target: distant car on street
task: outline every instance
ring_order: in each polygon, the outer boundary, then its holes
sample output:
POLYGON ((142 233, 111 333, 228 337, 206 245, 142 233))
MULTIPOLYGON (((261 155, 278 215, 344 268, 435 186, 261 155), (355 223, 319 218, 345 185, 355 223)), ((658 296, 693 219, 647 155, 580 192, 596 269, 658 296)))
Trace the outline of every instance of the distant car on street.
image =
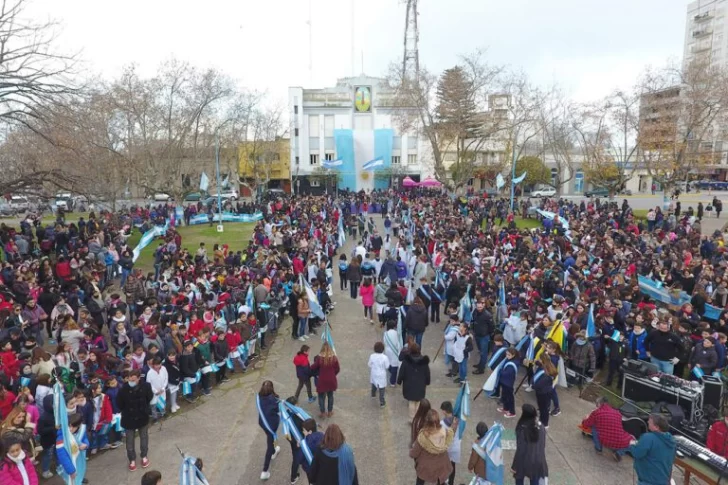
MULTIPOLYGON (((229 199, 236 200, 239 198, 239 194, 237 190, 238 189, 230 188, 228 189, 223 189, 220 193, 221 197, 224 199, 229 199)), ((218 193, 213 194, 210 195, 217 197, 218 193)))
POLYGON ((196 202, 202 199, 203 194, 200 192, 193 192, 185 196, 184 201, 187 202, 196 202))
POLYGON ((168 194, 164 193, 159 192, 161 193, 155 193, 153 196, 153 200, 157 202, 164 202, 171 201, 172 197, 168 194))
POLYGON ((609 189, 602 187, 598 187, 591 190, 586 191, 584 192, 584 196, 589 198, 594 197, 606 197, 610 196, 609 189))
POLYGON ((531 192, 530 197, 535 198, 548 198, 556 196, 556 190, 552 187, 544 187, 531 192))
POLYGON ((12 207, 9 203, 2 201, 4 202, 0 202, 0 217, 13 217, 17 215, 17 210, 12 207))
POLYGON ((29 210, 30 206, 30 202, 26 197, 22 196, 12 196, 9 204, 12 208, 16 210, 17 213, 24 213, 29 210))

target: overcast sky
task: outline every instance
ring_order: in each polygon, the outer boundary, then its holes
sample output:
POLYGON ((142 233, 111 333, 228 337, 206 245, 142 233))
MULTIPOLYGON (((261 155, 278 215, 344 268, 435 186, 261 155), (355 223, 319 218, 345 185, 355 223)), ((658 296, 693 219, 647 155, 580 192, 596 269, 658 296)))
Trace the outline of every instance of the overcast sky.
MULTIPOLYGON (((219 67, 246 86, 269 92, 274 97, 284 102, 288 86, 323 87, 334 85, 336 78, 351 75, 351 0, 311 0, 313 72, 309 73, 309 0, 42 0, 34 0, 29 11, 36 17, 58 19, 63 28, 58 47, 68 51, 80 51, 89 71, 108 78, 118 75, 125 64, 137 63, 143 73, 152 74, 162 60, 175 57, 201 67, 219 67)), ((605 95, 617 87, 629 88, 646 66, 659 66, 682 58, 687 0, 419 0, 420 62, 436 73, 457 63, 458 55, 486 47, 489 61, 525 71, 535 82, 544 85, 557 83, 578 100, 585 101, 605 95)), ((405 6, 400 0, 355 0, 355 72, 362 72, 362 51, 364 72, 370 75, 383 75, 391 62, 402 62, 405 6)))

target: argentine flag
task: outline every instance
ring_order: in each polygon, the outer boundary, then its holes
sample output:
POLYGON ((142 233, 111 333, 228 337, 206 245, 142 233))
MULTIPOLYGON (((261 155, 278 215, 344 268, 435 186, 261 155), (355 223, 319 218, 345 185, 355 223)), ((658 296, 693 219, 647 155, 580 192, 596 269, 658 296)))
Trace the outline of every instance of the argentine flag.
POLYGON ((335 160, 330 160, 332 161, 326 160, 322 161, 321 163, 324 168, 329 169, 337 167, 343 165, 343 161, 342 159, 339 159, 335 160))
POLYGON ((362 170, 367 171, 372 171, 376 168, 384 165, 384 160, 382 157, 378 157, 374 159, 367 162, 362 166, 362 170))
POLYGON ((183 454, 183 460, 180 467, 179 478, 179 485, 210 485, 203 473, 195 465, 197 458, 183 454))
POLYGON ((458 428, 456 431, 456 435, 457 439, 462 439, 467 422, 467 419, 470 415, 470 389, 467 381, 462 384, 453 408, 453 414, 458 417, 459 423, 458 428))
POLYGON ((526 178, 527 174, 527 172, 525 172, 518 177, 514 179, 513 179, 512 183, 515 185, 521 182, 526 178))
POLYGON ((331 329, 328 320, 325 320, 324 327, 321 337, 322 342, 328 343, 335 355, 336 353, 334 342, 331 333, 331 329))
POLYGON ((596 332, 594 316, 594 306, 593 302, 590 306, 588 316, 586 328, 586 337, 588 338, 596 336, 596 332))
POLYGON ((503 485, 504 481, 504 466, 501 442, 503 427, 500 423, 495 423, 488 431, 481 442, 473 444, 473 450, 486 462, 486 475, 489 481, 494 485, 503 485))
POLYGON ((79 446, 82 444, 88 445, 86 434, 86 426, 82 424, 74 435, 70 430, 66 404, 62 388, 59 382, 54 383, 53 404, 55 423, 57 431, 56 446, 56 450, 58 465, 58 473, 64 481, 66 485, 80 484, 83 480, 86 472, 86 450, 80 450, 79 446), (75 481, 67 472, 67 470, 75 470, 75 481))
POLYGON ((503 187, 505 186, 505 181, 503 175, 499 173, 496 178, 496 188, 499 190, 503 187))
POLYGON ((315 316, 321 319, 325 319, 325 315, 322 308, 319 303, 317 297, 308 283, 303 277, 303 275, 299 275, 301 284, 305 289, 309 303, 310 310, 315 316))
POLYGON ((346 239, 343 223, 343 213, 340 213, 338 221, 338 241, 339 247, 343 247, 345 243, 346 239))

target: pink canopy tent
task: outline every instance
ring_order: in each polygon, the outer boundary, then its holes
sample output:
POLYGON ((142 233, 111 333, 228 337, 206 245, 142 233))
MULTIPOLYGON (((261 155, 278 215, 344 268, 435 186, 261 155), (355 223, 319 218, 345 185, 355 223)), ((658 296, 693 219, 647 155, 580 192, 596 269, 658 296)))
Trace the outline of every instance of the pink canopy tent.
POLYGON ((426 187, 440 187, 442 184, 438 181, 430 177, 428 177, 420 183, 419 186, 426 187))
POLYGON ((405 187, 416 187, 418 184, 408 176, 402 180, 402 186, 405 187))

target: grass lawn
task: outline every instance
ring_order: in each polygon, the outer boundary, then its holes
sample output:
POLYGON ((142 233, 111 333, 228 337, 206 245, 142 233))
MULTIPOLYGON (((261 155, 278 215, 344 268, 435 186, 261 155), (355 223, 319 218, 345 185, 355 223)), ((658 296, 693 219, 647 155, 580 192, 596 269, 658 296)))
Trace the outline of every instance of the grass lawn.
POLYGON ((642 220, 646 219, 646 218, 648 211, 647 209, 633 209, 633 214, 635 218, 635 219, 642 220))
MULTIPOLYGON (((206 225, 184 226, 177 229, 182 237, 182 247, 188 249, 193 255, 202 241, 211 255, 214 244, 227 244, 231 251, 243 250, 247 247, 255 225, 254 223, 225 223, 223 233, 217 233, 216 226, 210 227, 206 225)), ((153 254, 158 245, 156 241, 148 245, 141 253, 135 265, 145 271, 153 271, 153 254)), ((141 237, 140 231, 136 228, 128 241, 130 247, 135 247, 141 237)))

